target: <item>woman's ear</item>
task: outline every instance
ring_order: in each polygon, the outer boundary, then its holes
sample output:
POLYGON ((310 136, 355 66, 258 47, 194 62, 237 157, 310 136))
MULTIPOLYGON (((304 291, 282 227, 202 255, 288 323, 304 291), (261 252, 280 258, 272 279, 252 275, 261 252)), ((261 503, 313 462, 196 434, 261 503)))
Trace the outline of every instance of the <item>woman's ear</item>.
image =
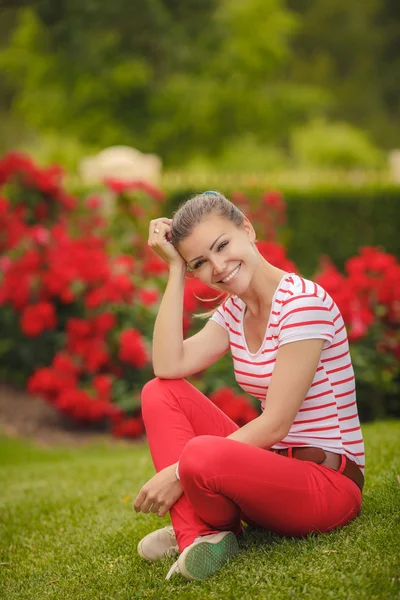
POLYGON ((247 234, 251 243, 254 243, 256 240, 256 234, 253 226, 247 217, 244 217, 243 226, 243 227, 247 234))

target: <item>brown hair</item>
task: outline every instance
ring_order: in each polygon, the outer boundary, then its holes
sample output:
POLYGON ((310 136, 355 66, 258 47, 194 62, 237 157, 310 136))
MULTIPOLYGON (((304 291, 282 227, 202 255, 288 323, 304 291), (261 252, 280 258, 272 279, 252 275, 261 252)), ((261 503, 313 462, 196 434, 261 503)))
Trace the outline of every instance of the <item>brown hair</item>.
MULTIPOLYGON (((175 248, 185 239, 191 234, 194 229, 203 219, 213 215, 224 217, 239 227, 243 224, 245 215, 242 211, 231 202, 222 194, 216 191, 206 191, 187 200, 179 206, 178 210, 173 214, 171 226, 171 242, 175 248)), ((195 317, 206 318, 212 315, 222 304, 208 312, 199 314, 194 314, 195 317)), ((212 302, 224 295, 223 303, 231 295, 226 296, 222 293, 213 299, 203 299, 196 297, 203 302, 212 302)))
POLYGON ((216 191, 207 191, 201 194, 198 194, 184 202, 173 215, 171 227, 171 241, 175 248, 179 243, 189 236, 195 227, 205 218, 213 214, 223 217, 231 221, 238 227, 243 224, 244 218, 244 213, 220 193, 216 191))

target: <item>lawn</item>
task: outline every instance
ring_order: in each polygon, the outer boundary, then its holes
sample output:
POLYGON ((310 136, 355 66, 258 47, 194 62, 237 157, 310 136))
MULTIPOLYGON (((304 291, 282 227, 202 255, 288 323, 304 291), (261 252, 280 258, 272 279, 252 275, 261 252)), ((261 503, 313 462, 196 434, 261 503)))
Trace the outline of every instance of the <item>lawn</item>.
POLYGON ((136 552, 137 541, 148 532, 169 523, 168 517, 161 519, 153 515, 135 514, 130 503, 143 482, 153 474, 153 468, 147 447, 142 445, 93 445, 82 448, 43 449, 20 440, 0 438, 0 598, 6 600, 103 600, 147 598, 156 600, 181 599, 260 599, 277 600, 298 599, 367 600, 400 598, 400 484, 400 422, 380 422, 363 426, 368 466, 362 513, 358 519, 347 527, 329 534, 299 540, 279 538, 266 532, 249 530, 241 544, 242 552, 225 568, 204 582, 188 582, 177 575, 167 582, 164 578, 174 559, 166 559, 156 564, 141 561, 136 552))

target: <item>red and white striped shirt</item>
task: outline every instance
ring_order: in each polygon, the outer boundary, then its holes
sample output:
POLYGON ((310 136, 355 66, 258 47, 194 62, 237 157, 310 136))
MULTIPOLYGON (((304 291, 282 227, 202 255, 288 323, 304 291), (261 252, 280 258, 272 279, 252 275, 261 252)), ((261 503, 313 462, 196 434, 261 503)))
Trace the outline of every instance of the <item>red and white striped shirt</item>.
POLYGON ((287 436, 272 447, 276 449, 298 446, 313 446, 340 454, 345 454, 364 470, 364 446, 356 402, 355 380, 345 325, 337 305, 322 287, 293 273, 288 273, 281 280, 273 297, 270 315, 263 343, 256 353, 251 353, 247 346, 244 333, 243 322, 246 304, 236 296, 229 297, 210 318, 228 330, 236 380, 246 392, 260 400, 263 408, 268 400, 267 394, 279 347, 293 341, 312 339, 326 339, 312 384, 294 420, 287 436))

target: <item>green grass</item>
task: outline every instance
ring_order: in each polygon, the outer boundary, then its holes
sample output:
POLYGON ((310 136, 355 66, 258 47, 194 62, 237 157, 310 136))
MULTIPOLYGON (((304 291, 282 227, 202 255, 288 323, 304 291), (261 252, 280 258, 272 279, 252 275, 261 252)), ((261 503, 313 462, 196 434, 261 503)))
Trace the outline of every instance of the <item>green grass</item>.
POLYGON ((168 523, 168 518, 160 519, 153 515, 135 514, 127 498, 134 497, 141 485, 153 472, 150 456, 146 446, 108 445, 66 449, 43 449, 18 440, 0 438, 0 598, 6 600, 43 600, 47 598, 65 600, 103 600, 146 598, 161 600, 198 598, 287 600, 299 598, 361 600, 400 598, 400 488, 398 480, 400 473, 399 441, 400 437, 400 422, 381 422, 364 426, 368 466, 363 509, 359 518, 348 526, 332 533, 300 540, 282 539, 259 530, 248 533, 241 543, 241 552, 228 566, 204 582, 188 582, 177 575, 168 582, 164 579, 173 558, 153 564, 140 560, 136 552, 137 541, 148 532, 168 523))

